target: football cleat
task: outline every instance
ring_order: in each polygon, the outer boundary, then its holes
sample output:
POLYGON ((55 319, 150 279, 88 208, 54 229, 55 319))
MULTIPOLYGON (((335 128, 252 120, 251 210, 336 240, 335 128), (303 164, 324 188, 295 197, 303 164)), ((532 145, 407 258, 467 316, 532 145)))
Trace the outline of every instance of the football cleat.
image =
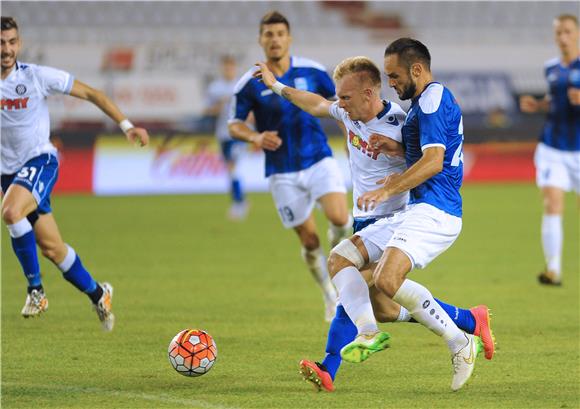
POLYGON ((562 284, 561 280, 560 280, 554 272, 546 270, 546 271, 541 272, 538 276, 538 280, 540 284, 556 286, 561 286, 562 284))
POLYGON ((228 218, 233 221, 242 221, 246 219, 248 214, 249 208, 248 203, 244 202, 234 202, 231 206, 228 211, 228 218))
POLYGON ((456 353, 451 356, 451 360, 453 368, 453 375, 451 388, 454 392, 462 388, 472 375, 478 351, 476 337, 469 334, 465 334, 467 341, 466 345, 456 353))
POLYGON ((485 354, 484 353, 486 359, 491 360, 495 352, 495 337, 491 329, 491 316, 490 311, 486 305, 481 305, 471 308, 470 311, 475 319, 475 329, 473 335, 480 338, 482 343, 485 354))
POLYGON ((112 304, 113 288, 110 284, 105 282, 101 286, 103 293, 97 304, 93 304, 95 310, 102 324, 103 331, 112 331, 113 327, 114 327, 115 317, 111 310, 112 310, 112 304))
POLYGON ((35 317, 39 316, 41 313, 46 311, 48 307, 48 301, 43 290, 38 290, 34 289, 27 295, 24 307, 22 309, 21 313, 24 318, 35 317))
POLYGON ((330 375, 322 364, 306 360, 300 360, 300 372, 303 377, 305 381, 312 383, 316 390, 319 391, 324 390, 330 392, 334 391, 333 381, 330 375))
POLYGON ((356 336, 355 340, 343 347, 340 352, 342 359, 348 362, 355 363, 359 363, 365 361, 370 355, 388 348, 389 346, 390 335, 386 332, 379 331, 372 333, 362 333, 356 336))

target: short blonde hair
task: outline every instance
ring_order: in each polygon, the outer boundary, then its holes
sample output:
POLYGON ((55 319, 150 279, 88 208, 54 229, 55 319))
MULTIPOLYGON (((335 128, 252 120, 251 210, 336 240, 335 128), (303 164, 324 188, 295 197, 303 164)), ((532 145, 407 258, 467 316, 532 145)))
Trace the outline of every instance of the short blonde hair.
POLYGON ((555 18, 555 22, 562 22, 566 20, 572 21, 575 25, 577 27, 579 26, 578 19, 575 15, 571 14, 561 14, 555 18))
POLYGON ((374 87, 381 88, 381 74, 379 69, 373 61, 366 57, 362 56, 357 56, 355 57, 351 57, 344 60, 336 67, 333 74, 333 78, 335 82, 341 80, 344 76, 352 74, 361 74, 361 80, 367 80, 374 87))

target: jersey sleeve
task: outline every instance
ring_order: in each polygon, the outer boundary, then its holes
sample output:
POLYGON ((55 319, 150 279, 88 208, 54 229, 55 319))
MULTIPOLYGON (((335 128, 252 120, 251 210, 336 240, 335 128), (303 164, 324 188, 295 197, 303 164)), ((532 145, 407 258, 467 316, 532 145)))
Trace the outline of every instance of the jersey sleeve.
POLYGON ((74 78, 70 73, 50 67, 42 66, 37 66, 36 73, 37 79, 42 93, 46 96, 57 94, 70 94, 74 83, 74 78))
POLYGON ((318 84, 318 93, 322 96, 326 98, 330 98, 335 97, 336 93, 335 86, 332 80, 326 71, 316 70, 317 74, 318 84))
POLYGON ((421 149, 424 150, 430 147, 438 146, 446 149, 447 143, 446 121, 443 108, 439 107, 437 111, 430 113, 424 113, 421 109, 419 113, 419 128, 421 149))
POLYGON ((230 111, 228 122, 236 122, 245 121, 252 110, 253 106, 253 99, 251 94, 250 85, 249 83, 240 90, 234 94, 230 102, 230 111))

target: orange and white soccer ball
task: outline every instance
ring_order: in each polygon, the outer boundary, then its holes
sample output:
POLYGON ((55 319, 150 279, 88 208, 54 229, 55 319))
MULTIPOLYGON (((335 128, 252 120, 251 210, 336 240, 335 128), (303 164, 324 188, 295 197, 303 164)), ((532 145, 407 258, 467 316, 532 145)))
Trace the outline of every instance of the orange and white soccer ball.
POLYGON ((185 376, 200 376, 208 372, 213 366, 217 357, 217 348, 214 340, 208 333, 202 330, 192 329, 186 329, 179 332, 171 341, 168 348, 168 355, 170 363, 177 372, 185 376))

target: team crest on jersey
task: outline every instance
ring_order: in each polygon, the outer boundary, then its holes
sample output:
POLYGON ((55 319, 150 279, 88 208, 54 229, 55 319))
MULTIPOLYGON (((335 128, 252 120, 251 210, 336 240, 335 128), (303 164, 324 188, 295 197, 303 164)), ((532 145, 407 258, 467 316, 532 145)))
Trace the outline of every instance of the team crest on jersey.
POLYGON ((399 121, 397 119, 395 115, 389 115, 386 119, 387 123, 391 124, 395 126, 397 126, 399 125, 399 121))
POLYGON ((294 79, 295 89, 307 91, 308 89, 308 84, 306 78, 302 77, 298 77, 294 79))
POLYGON ((558 76, 555 72, 551 72, 547 77, 547 81, 551 83, 554 82, 556 82, 558 80, 558 76))
POLYGON ((580 83, 580 70, 576 69, 570 71, 570 82, 576 84, 580 83))
POLYGON ((22 95, 26 93, 27 89, 25 85, 23 84, 18 84, 15 89, 15 90, 18 95, 22 95))

